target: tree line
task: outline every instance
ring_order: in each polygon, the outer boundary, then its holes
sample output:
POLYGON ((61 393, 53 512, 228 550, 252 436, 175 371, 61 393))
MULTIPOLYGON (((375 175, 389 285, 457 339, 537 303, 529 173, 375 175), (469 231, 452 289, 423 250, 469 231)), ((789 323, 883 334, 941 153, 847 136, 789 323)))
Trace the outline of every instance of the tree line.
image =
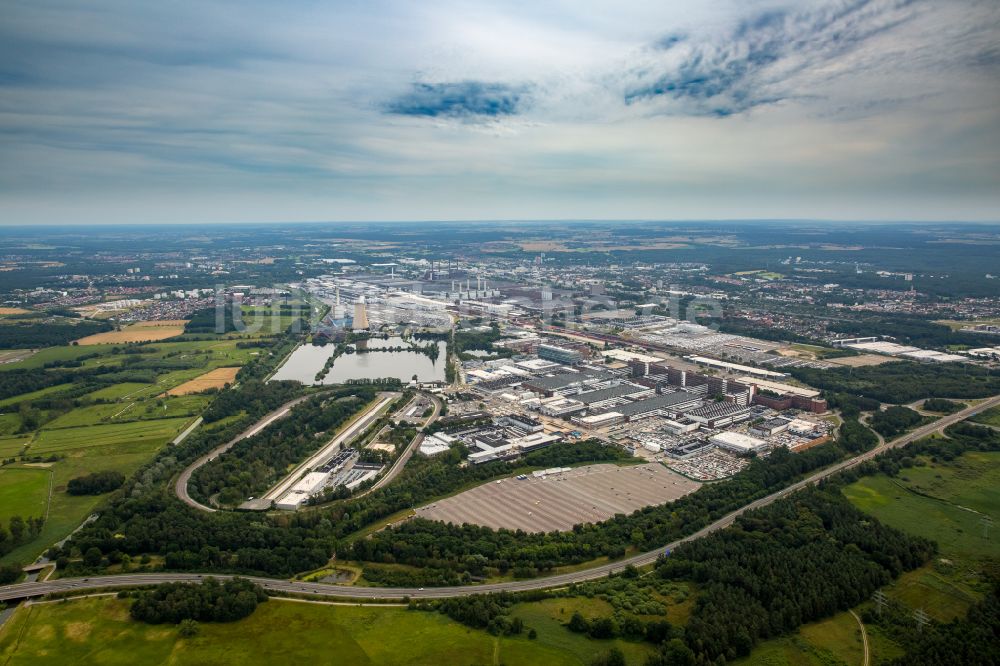
POLYGON ((10 323, 0 326, 0 349, 15 349, 60 346, 68 344, 73 340, 95 334, 113 330, 112 326, 106 322, 100 321, 82 320, 84 321, 66 322, 53 321, 44 323, 37 322, 17 323, 10 323))
POLYGON ((115 470, 106 470, 72 478, 67 484, 67 493, 71 495, 100 495, 120 488, 125 483, 125 477, 122 472, 115 470))
POLYGON ((995 374, 989 369, 964 363, 921 363, 910 361, 895 361, 879 365, 848 368, 837 368, 820 370, 802 367, 790 368, 789 372, 798 380, 827 392, 851 394, 889 403, 907 403, 923 398, 941 397, 946 398, 985 398, 1000 393, 1000 373, 995 374))
POLYGON ((0 523, 0 556, 6 555, 19 546, 32 540, 39 534, 44 523, 44 517, 32 517, 24 518, 19 515, 10 516, 6 528, 0 523))

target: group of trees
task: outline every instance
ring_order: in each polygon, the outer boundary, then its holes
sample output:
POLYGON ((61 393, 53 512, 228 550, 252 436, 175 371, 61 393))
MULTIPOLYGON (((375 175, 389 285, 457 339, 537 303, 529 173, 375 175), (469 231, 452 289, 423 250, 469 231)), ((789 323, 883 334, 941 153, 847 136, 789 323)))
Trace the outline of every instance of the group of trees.
POLYGON ((875 411, 872 416, 871 421, 872 428, 885 437, 890 439, 906 432, 924 422, 925 418, 917 412, 905 406, 893 405, 882 411, 875 411))
POLYGON ((130 609, 130 614, 133 619, 151 624, 178 623, 187 620, 202 622, 230 622, 247 617, 254 612, 258 604, 267 601, 267 596, 261 587, 245 579, 235 578, 222 582, 209 578, 200 584, 180 583, 163 583, 150 590, 141 590, 134 593, 135 599, 130 609))
POLYGON ((878 444, 878 439, 874 433, 867 427, 863 425, 855 418, 845 418, 840 427, 838 438, 838 444, 845 450, 851 453, 860 453, 871 449, 878 444))
POLYGON ((933 398, 926 400, 923 404, 923 410, 941 414, 950 414, 959 411, 965 407, 964 403, 954 401, 940 398, 933 398))
POLYGON ((852 394, 890 403, 906 403, 923 398, 938 397, 969 398, 983 398, 1000 393, 1000 373, 994 374, 990 369, 963 363, 921 363, 910 361, 897 361, 874 366, 817 370, 813 368, 799 367, 789 369, 795 378, 809 385, 823 389, 827 392, 852 394))
POLYGON ((26 519, 19 515, 15 515, 10 517, 6 528, 0 523, 0 556, 6 555, 20 545, 30 541, 38 535, 44 523, 44 519, 40 517, 30 517, 26 519))
POLYGON ((67 493, 71 495, 97 495, 113 491, 124 485, 125 477, 122 472, 115 470, 105 470, 70 479, 67 485, 67 493))
POLYGON ((252 436, 240 441, 226 454, 200 467, 192 476, 189 486, 193 495, 204 500, 217 494, 219 503, 226 505, 238 504, 249 495, 264 491, 283 476, 289 468, 300 462, 328 441, 335 431, 376 395, 373 389, 349 389, 345 388, 313 397, 293 408, 291 415, 252 436))

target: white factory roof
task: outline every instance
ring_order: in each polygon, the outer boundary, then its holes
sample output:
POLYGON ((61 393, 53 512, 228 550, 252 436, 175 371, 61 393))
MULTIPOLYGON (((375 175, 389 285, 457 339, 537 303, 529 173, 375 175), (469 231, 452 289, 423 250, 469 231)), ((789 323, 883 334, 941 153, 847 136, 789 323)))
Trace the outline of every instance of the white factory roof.
POLYGON ((748 376, 741 376, 736 379, 736 381, 747 384, 755 384, 760 388, 783 394, 789 394, 812 398, 820 395, 820 391, 812 389, 789 384, 756 378, 748 376))
POLYGON ((420 453, 429 456, 433 456, 449 450, 449 446, 445 443, 433 437, 427 437, 422 441, 419 449, 420 453))
POLYGON ((627 362, 632 360, 647 363, 657 362, 664 359, 646 354, 637 353, 619 349, 611 349, 602 351, 603 356, 612 358, 616 360, 627 362))
POLYGON ((762 448, 766 445, 765 441, 754 437, 731 431, 725 431, 709 437, 709 441, 714 444, 733 450, 748 452, 758 450, 762 448))
POLYGON ((533 371, 542 371, 558 367, 560 367, 560 364, 543 359, 530 359, 528 360, 515 362, 515 365, 526 370, 533 371))
POLYGON ((290 493, 298 493, 311 494, 321 489, 326 482, 329 475, 325 472, 310 472, 297 482, 292 488, 290 493))
POLYGON ((601 413, 603 414, 590 415, 578 418, 577 422, 583 425, 594 426, 613 420, 623 418, 623 414, 616 411, 601 413))
POLYGON ((897 355, 909 352, 916 352, 921 350, 915 347, 900 345, 899 344, 885 341, 877 341, 873 342, 858 343, 843 345, 855 349, 891 355, 897 355))
POLYGON ((702 356, 693 355, 685 358, 691 361, 699 364, 722 368, 736 372, 757 376, 780 378, 787 376, 786 374, 762 369, 754 367, 727 362, 702 356))

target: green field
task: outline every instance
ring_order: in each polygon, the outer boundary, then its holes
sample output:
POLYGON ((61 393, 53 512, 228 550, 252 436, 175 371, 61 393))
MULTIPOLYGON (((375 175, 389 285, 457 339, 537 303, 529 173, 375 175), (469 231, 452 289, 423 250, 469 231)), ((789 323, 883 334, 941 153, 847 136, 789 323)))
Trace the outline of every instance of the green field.
POLYGON ((844 612, 822 621, 804 625, 793 635, 765 641, 756 647, 750 656, 732 663, 746 666, 826 666, 832 664, 845 664, 854 665, 863 663, 863 646, 858 623, 850 613, 844 612))
POLYGON ((0 437, 0 459, 4 459, 10 457, 18 455, 22 452, 25 444, 31 440, 30 436, 25 435, 23 436, 6 436, 0 437))
MULTIPOLYGON (((190 418, 174 418, 129 423, 77 427, 40 431, 26 453, 30 455, 46 456, 54 454, 62 457, 43 471, 47 478, 50 469, 53 480, 53 490, 48 517, 39 536, 34 540, 20 546, 0 560, 4 562, 30 562, 51 544, 65 537, 103 502, 103 496, 71 496, 64 491, 70 479, 97 471, 118 470, 128 474, 132 473, 175 436, 190 422, 190 418)), ((15 475, 26 470, 37 472, 42 470, 17 463, 2 469, 4 476, 0 476, 0 497, 7 492, 17 492, 17 485, 12 485, 15 475)))
POLYGON ((882 475, 864 478, 845 488, 845 495, 859 508, 896 528, 935 540, 939 548, 939 558, 924 567, 901 576, 888 590, 889 595, 913 608, 924 607, 936 620, 947 621, 963 615, 986 589, 981 570, 985 561, 1000 558, 1000 537, 994 532, 988 541, 983 535, 982 515, 1000 516, 1000 452, 969 452, 947 463, 926 462, 926 466, 906 469, 896 479, 882 475))
MULTIPOLYGON (((227 624, 201 624, 199 636, 181 640, 174 625, 146 625, 130 620, 127 601, 105 596, 61 602, 35 605, 20 609, 0 632, 0 662, 6 665, 91 663, 108 664, 275 664, 403 664, 445 666, 452 664, 506 664, 510 666, 541 664, 585 665, 616 643, 612 641, 595 641, 573 634, 549 617, 550 609, 533 612, 522 606, 519 611, 536 619, 538 636, 534 641, 526 637, 498 638, 486 632, 465 627, 437 613, 391 608, 324 605, 273 599, 260 606, 250 618, 227 624)), ((629 664, 641 665, 652 651, 650 646, 617 642, 625 648, 629 664)))
POLYGON ((971 418, 970 420, 982 424, 1000 427, 1000 407, 993 407, 971 418))
POLYGON ((6 526, 11 516, 17 515, 23 518, 44 516, 48 499, 50 475, 49 470, 42 468, 8 468, 0 468, 0 523, 6 526))
POLYGON ((996 535, 989 541, 982 537, 981 515, 1000 516, 1000 453, 966 453, 952 462, 911 468, 903 471, 897 480, 882 475, 864 478, 844 489, 845 494, 857 507, 890 525, 910 533, 935 540, 943 556, 951 558, 978 558, 1000 556, 1000 538, 996 535))
POLYGON ((82 449, 113 447, 118 451, 148 450, 150 453, 174 437, 190 419, 186 418, 173 418, 127 423, 100 425, 55 429, 45 429, 40 432, 29 450, 31 454, 38 455, 57 453, 79 456, 82 449))
MULTIPOLYGON (((166 391, 215 368, 241 366, 261 353, 261 348, 238 348, 240 340, 214 336, 206 340, 155 342, 144 345, 63 346, 44 349, 22 361, 0 365, 0 370, 26 369, 45 373, 45 363, 82 359, 82 369, 112 368, 115 374, 85 379, 93 390, 75 397, 76 406, 62 412, 60 405, 35 405, 41 424, 38 430, 21 434, 22 421, 16 407, 6 414, 0 413, 0 460, 24 456, 4 469, 12 473, 0 476, 0 498, 24 496, 29 506, 38 506, 14 475, 33 460, 45 460, 54 483, 49 515, 39 537, 1 558, 3 562, 29 562, 53 543, 65 537, 99 506, 104 497, 70 496, 64 491, 70 479, 94 472, 114 469, 130 475, 180 432, 211 403, 211 395, 165 396, 166 391), (155 382, 131 381, 128 375, 134 364, 143 375, 155 374, 155 382), (121 380, 114 384, 100 385, 100 381, 121 380)), ((2 400, 0 407, 43 400, 75 388, 75 383, 65 383, 2 400)))

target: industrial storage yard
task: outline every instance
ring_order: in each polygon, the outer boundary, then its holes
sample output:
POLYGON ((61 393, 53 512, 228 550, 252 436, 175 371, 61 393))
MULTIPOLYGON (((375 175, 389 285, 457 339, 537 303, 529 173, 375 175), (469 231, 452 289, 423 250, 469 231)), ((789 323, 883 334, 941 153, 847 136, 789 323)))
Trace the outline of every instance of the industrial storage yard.
POLYGON ((495 528, 521 529, 530 532, 542 532, 571 529, 575 524, 601 522, 619 513, 628 514, 643 507, 673 501, 697 489, 700 484, 684 477, 657 463, 630 466, 593 465, 538 476, 529 475, 492 482, 416 510, 416 515, 423 518, 458 524, 468 523, 495 528))

